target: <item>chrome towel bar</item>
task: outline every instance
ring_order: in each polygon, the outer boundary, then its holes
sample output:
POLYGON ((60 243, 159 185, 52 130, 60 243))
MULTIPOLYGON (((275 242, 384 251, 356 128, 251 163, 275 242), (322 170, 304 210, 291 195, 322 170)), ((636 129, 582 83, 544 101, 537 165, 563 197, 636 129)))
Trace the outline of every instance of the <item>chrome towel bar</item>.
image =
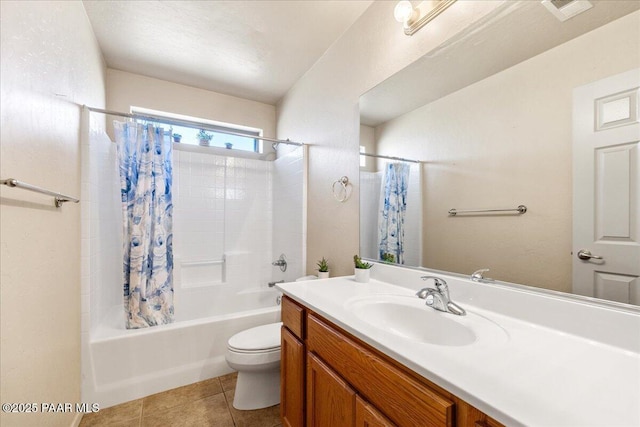
POLYGON ((52 191, 36 186, 23 182, 13 178, 10 178, 5 180, 0 181, 0 185, 1 184, 11 187, 21 188, 27 190, 52 196, 54 197, 56 207, 61 207, 63 203, 68 202, 78 203, 80 200, 76 198, 52 191))
POLYGON ((520 205, 514 209, 492 209, 470 210, 463 210, 451 209, 447 212, 451 216, 456 216, 457 214, 476 213, 486 213, 509 212, 513 212, 519 214, 523 214, 527 212, 527 207, 524 205, 520 205))

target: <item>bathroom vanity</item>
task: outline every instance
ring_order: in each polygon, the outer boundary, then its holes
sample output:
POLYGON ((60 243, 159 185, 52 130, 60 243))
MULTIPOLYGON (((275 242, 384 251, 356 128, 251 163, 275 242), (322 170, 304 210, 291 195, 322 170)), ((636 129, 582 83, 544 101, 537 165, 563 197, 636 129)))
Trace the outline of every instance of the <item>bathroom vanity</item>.
POLYGON ((569 425, 634 426, 640 423, 640 313, 632 308, 602 305, 588 300, 496 284, 475 283, 460 277, 438 275, 448 282, 452 299, 467 311, 467 316, 457 316, 430 308, 414 294, 426 284, 420 278, 425 272, 376 264, 374 278, 368 283, 357 283, 350 277, 281 284, 279 288, 285 293, 282 306, 281 389, 281 417, 284 426, 451 426, 478 427, 526 425, 569 425))
POLYGON ((383 353, 368 345, 311 310, 285 297, 282 306, 283 321, 281 355, 281 406, 283 425, 292 426, 427 426, 466 426, 485 427, 502 425, 452 394, 410 371, 383 353))

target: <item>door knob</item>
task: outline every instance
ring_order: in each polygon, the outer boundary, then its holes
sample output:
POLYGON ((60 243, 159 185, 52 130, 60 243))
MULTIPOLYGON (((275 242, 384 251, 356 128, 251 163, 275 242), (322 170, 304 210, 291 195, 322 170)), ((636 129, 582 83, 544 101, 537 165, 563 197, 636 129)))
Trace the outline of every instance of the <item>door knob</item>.
POLYGON ((590 251, 588 250, 582 249, 577 253, 577 257, 582 260, 597 259, 604 259, 600 256, 592 255, 590 251))

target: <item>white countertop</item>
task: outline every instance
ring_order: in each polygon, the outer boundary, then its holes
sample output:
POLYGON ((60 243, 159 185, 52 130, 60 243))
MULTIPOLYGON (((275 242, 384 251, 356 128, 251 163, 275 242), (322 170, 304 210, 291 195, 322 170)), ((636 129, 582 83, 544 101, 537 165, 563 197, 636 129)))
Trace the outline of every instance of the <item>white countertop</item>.
MULTIPOLYGON (((481 335, 473 344, 458 346, 442 346, 411 340, 380 329, 363 320, 348 309, 348 302, 357 298, 388 294, 411 296, 426 284, 418 279, 424 272, 395 268, 390 274, 402 277, 402 286, 373 279, 368 283, 357 283, 350 277, 287 283, 277 286, 281 291, 422 376, 447 390, 506 425, 549 426, 640 426, 640 314, 628 311, 519 291, 495 285, 481 285, 454 277, 438 274, 447 280, 452 299, 473 315, 483 316, 503 328, 506 339, 485 340, 481 335)), ((374 269, 384 270, 386 266, 376 265, 374 269)), ((453 314, 439 313, 445 317, 453 314)))

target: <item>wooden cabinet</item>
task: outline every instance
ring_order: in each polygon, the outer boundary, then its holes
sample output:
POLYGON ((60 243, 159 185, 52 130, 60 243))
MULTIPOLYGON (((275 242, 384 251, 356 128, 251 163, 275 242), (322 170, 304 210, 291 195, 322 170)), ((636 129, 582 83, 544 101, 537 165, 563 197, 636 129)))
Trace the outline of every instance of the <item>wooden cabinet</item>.
POLYGON ((395 425, 371 405, 365 401, 360 396, 356 396, 356 404, 355 427, 395 427, 395 425))
POLYGON ((289 298, 283 296, 282 301, 282 306, 281 310, 283 325, 290 330, 292 334, 302 341, 305 337, 304 331, 305 327, 305 309, 301 306, 289 298))
POLYGON ((453 422, 453 412, 454 402, 406 374, 369 349, 332 327, 314 315, 309 315, 307 319, 307 351, 316 354, 328 363, 373 404, 395 423, 404 426, 451 426, 453 422))
POLYGON ((374 427, 406 426, 453 427, 505 427, 467 403, 412 371, 308 309, 284 296, 282 310, 283 325, 282 336, 282 384, 281 401, 282 421, 284 426, 335 427, 341 426, 374 427))
POLYGON ((282 301, 282 312, 283 326, 281 332, 281 400, 280 404, 282 425, 286 427, 305 427, 305 367, 306 351, 303 343, 304 333, 304 309, 286 297, 282 301))
POLYGON ((304 404, 305 392, 304 388, 305 380, 305 351, 303 343, 298 340, 285 326, 282 327, 281 342, 281 417, 283 426, 290 427, 304 427, 304 404))
POLYGON ((340 376, 313 354, 309 354, 307 361, 307 427, 352 427, 355 419, 355 408, 356 392, 340 376))
POLYGON ((457 427, 504 427, 502 424, 494 420, 479 410, 463 401, 457 398, 454 398, 458 401, 456 402, 457 414, 457 427))

